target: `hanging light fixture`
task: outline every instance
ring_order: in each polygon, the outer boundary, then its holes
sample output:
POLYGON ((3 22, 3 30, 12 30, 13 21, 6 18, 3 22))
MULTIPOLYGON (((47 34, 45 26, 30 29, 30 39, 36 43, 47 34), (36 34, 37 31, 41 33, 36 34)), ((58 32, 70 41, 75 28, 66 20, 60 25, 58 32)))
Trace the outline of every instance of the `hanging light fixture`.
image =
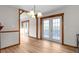
POLYGON ((32 18, 35 18, 35 15, 37 15, 37 17, 41 17, 42 15, 42 13, 40 12, 36 12, 36 7, 35 4, 32 11, 30 11, 30 16, 32 16, 32 18))

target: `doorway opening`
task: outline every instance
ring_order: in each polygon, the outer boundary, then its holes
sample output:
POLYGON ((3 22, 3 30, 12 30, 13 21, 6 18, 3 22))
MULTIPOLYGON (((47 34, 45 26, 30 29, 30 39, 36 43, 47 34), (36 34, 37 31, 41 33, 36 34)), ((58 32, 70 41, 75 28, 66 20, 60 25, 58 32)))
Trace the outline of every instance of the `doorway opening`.
POLYGON ((41 34, 40 32, 40 38, 43 39, 52 41, 64 44, 64 33, 63 35, 64 31, 63 22, 64 24, 63 19, 63 17, 64 13, 60 13, 62 14, 50 15, 52 16, 46 16, 39 19, 41 19, 40 22, 41 26, 40 24, 40 30, 41 34))
POLYGON ((29 23, 29 20, 25 20, 21 19, 24 21, 21 21, 21 23, 20 32, 24 34, 26 36, 28 36, 29 32, 28 29, 29 25, 28 27, 29 23))
POLYGON ((27 13, 29 12, 21 9, 19 9, 19 23, 20 35, 20 42, 22 42, 26 41, 26 37, 27 39, 29 35, 29 19, 27 13))

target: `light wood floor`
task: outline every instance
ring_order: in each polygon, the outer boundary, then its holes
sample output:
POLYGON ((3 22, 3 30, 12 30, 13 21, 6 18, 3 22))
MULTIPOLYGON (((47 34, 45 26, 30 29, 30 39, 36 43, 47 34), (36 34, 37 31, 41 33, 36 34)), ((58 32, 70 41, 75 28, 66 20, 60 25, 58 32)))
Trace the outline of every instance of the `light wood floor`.
POLYGON ((16 46, 11 47, 1 50, 2 53, 71 53, 76 52, 76 48, 71 48, 73 47, 66 46, 56 43, 44 40, 39 40, 31 38, 30 38, 23 36, 21 38, 21 44, 16 46))

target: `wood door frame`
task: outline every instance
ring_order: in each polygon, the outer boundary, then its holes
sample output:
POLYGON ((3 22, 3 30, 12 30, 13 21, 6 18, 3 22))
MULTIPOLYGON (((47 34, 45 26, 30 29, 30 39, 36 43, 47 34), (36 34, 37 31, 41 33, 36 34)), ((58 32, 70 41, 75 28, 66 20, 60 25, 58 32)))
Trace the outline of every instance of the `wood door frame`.
POLYGON ((18 20, 19 18, 18 22, 19 32, 19 45, 20 43, 20 9, 18 9, 18 20))
POLYGON ((40 18, 40 39, 42 39, 42 24, 43 26, 42 21, 43 19, 56 17, 61 16, 62 18, 62 26, 61 24, 62 30, 62 35, 61 33, 62 37, 62 46, 64 43, 64 13, 61 13, 57 14, 46 16, 40 18))
MULTIPOLYGON (((20 15, 24 12, 28 13, 29 11, 24 10, 22 9, 18 9, 18 15, 19 21, 18 19, 19 31, 19 45, 21 40, 20 39, 20 15), (21 13, 19 12, 22 11, 21 13)), ((29 23, 28 22, 28 24, 29 24, 29 23)), ((29 26, 28 25, 28 27, 29 27, 29 26)), ((29 30, 28 29, 28 31, 29 31, 29 30)), ((29 36, 29 33, 28 34, 29 36)))
POLYGON ((36 39, 38 39, 38 19, 37 14, 35 15, 36 21, 36 39))
MULTIPOLYGON (((22 9, 18 9, 18 13, 19 17, 18 15, 19 21, 18 20, 19 25, 19 45, 20 43, 20 15, 24 12, 28 13, 29 11, 24 10, 22 9), (19 12, 22 11, 22 13, 19 12)), ((35 15, 36 21, 36 37, 34 38, 38 39, 38 19, 37 15, 35 15)), ((27 27, 30 27, 30 20, 29 22, 29 26, 27 27)), ((29 33, 28 36, 30 37, 31 37, 33 36, 29 36, 29 33)), ((29 31, 29 30, 28 29, 28 31, 29 31)))

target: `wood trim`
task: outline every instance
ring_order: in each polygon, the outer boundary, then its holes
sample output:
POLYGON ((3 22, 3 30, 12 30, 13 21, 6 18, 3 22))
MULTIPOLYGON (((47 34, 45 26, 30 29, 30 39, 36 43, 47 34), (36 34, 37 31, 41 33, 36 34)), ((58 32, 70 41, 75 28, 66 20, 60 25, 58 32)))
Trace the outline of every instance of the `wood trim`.
POLYGON ((46 16, 39 18, 42 19, 49 18, 59 16, 63 16, 64 14, 65 13, 61 13, 57 14, 46 16))
POLYGON ((18 11, 18 16, 19 20, 18 20, 19 32, 19 45, 20 43, 20 8, 18 11))
POLYGON ((27 22, 29 22, 29 20, 25 20, 27 21, 22 21, 22 23, 27 22))
POLYGON ((67 44, 63 44, 64 46, 68 46, 74 48, 79 48, 76 46, 69 45, 67 44))
POLYGON ((42 39, 42 18, 40 18, 40 39, 42 39))
POLYGON ((38 40, 38 19, 37 15, 35 15, 36 19, 36 37, 38 40))
POLYGON ((62 46, 64 43, 64 13, 61 13, 57 14, 46 16, 40 18, 40 39, 42 39, 42 20, 47 18, 51 18, 55 17, 62 16, 62 46))
POLYGON ((19 32, 19 30, 12 30, 10 31, 0 31, 0 33, 8 33, 15 32, 19 32))
POLYGON ((24 12, 28 13, 30 11, 27 11, 23 9, 20 9, 18 10, 23 12, 21 13, 20 14, 20 15, 24 12))
POLYGON ((62 46, 64 43, 64 13, 62 16, 62 46))
POLYGON ((9 48, 20 44, 15 44, 13 45, 2 48, 0 48, 0 50, 9 48))
MULTIPOLYGON (((20 15, 25 11, 20 12, 20 15)), ((20 10, 21 11, 21 10, 20 10)))
POLYGON ((34 36, 27 36, 30 38, 36 39, 40 40, 40 38, 32 37, 34 36))
POLYGON ((36 39, 38 38, 31 36, 27 36, 30 38, 36 39))

